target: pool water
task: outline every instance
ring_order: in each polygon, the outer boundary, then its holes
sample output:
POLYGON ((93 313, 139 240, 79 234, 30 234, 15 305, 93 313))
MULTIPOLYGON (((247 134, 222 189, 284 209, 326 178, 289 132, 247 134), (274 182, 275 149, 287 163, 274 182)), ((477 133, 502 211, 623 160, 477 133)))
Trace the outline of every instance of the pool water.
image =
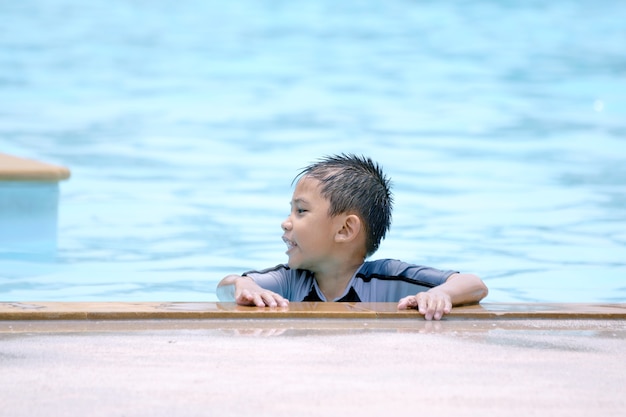
POLYGON ((0 151, 70 167, 73 177, 61 184, 56 249, 16 256, 10 251, 0 251, 0 298, 4 301, 24 300, 213 301, 215 285, 224 275, 286 262, 279 224, 289 211, 292 179, 299 169, 323 155, 349 151, 372 156, 394 181, 395 207, 392 229, 374 257, 386 257, 480 274, 490 288, 489 302, 626 302, 626 41, 626 2, 564 1, 341 1, 323 0, 296 2, 262 0, 219 1, 28 0, 0 3, 0 151))

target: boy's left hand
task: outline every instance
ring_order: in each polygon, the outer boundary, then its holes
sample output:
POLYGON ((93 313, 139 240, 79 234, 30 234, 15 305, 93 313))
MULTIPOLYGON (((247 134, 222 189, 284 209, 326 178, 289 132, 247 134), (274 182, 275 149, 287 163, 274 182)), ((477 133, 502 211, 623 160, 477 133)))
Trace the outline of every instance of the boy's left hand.
POLYGON ((440 320, 444 314, 450 313, 452 306, 451 297, 446 293, 442 291, 436 291, 430 290, 425 292, 421 292, 414 295, 405 297, 400 300, 397 307, 400 310, 414 308, 418 310, 420 314, 424 316, 425 320, 440 320))

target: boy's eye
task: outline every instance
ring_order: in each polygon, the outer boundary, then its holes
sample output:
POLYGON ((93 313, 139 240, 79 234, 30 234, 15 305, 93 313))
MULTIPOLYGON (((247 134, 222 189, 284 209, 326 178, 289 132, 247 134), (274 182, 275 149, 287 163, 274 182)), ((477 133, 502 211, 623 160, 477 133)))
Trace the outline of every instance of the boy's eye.
POLYGON ((307 210, 299 208, 297 208, 296 211, 298 214, 301 214, 307 211, 307 210))

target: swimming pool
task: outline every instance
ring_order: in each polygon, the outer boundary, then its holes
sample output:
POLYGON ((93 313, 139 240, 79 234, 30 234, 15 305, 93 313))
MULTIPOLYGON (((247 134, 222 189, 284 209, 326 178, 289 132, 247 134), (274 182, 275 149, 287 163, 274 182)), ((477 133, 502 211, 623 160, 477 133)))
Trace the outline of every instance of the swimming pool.
POLYGON ((491 288, 487 301, 625 302, 626 296, 626 85, 624 56, 626 3, 589 1, 511 2, 318 1, 302 2, 258 1, 121 1, 35 0, 0 4, 0 135, 0 151, 68 166, 73 178, 61 184, 56 250, 20 256, 0 252, 0 293, 3 300, 212 301, 216 282, 226 274, 286 261, 279 224, 289 210, 290 181, 300 168, 322 155, 340 152, 366 153, 382 164, 394 183, 396 201, 392 229, 375 257, 391 257, 417 263, 478 273, 491 288))

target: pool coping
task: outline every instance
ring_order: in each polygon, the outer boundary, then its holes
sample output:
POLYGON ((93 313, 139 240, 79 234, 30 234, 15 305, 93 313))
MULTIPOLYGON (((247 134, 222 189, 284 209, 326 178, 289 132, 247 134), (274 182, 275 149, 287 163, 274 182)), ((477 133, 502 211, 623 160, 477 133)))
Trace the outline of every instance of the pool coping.
MULTIPOLYGON (((348 303, 292 302, 287 308, 279 308, 238 306, 234 303, 216 302, 0 302, 0 321, 41 320, 140 320, 179 319, 413 319, 420 316, 416 310, 397 310, 396 303, 348 303)), ((626 319, 626 303, 481 303, 482 304, 456 307, 445 319, 603 319, 626 319)))
POLYGON ((70 170, 65 167, 28 159, 0 153, 0 181, 47 181, 56 182, 70 178, 70 170))

